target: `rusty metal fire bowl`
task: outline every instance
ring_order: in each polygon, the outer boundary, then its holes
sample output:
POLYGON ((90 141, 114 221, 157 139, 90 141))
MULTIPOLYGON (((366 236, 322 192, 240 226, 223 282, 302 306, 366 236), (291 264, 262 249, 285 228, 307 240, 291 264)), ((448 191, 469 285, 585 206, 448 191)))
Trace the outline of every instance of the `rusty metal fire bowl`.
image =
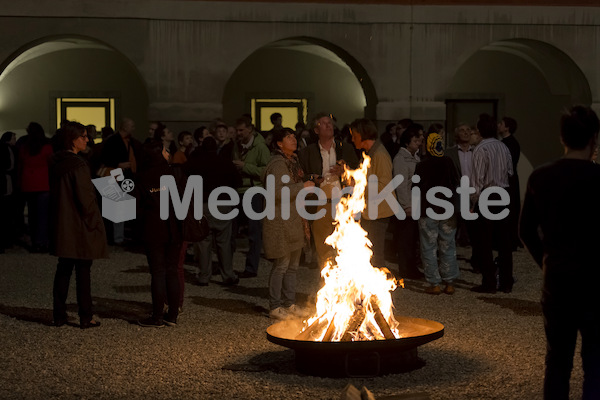
POLYGON ((303 326, 300 320, 287 320, 276 323, 267 328, 267 339, 271 342, 294 350, 296 368, 299 372, 309 375, 328 377, 372 377, 395 373, 407 372, 422 367, 425 363, 417 356, 417 347, 442 337, 444 333, 444 326, 438 322, 424 319, 401 316, 394 316, 399 324, 400 339, 354 341, 348 342, 323 342, 295 339, 303 326))

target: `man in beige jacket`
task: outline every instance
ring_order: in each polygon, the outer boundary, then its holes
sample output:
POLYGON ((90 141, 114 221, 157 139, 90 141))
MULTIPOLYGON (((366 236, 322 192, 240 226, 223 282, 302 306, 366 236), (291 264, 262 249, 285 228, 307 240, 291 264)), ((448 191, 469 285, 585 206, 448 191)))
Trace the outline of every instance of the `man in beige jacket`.
MULTIPOLYGON (((371 159, 371 163, 366 176, 376 175, 378 179, 378 193, 382 191, 392 180, 392 161, 390 156, 383 144, 378 139, 378 134, 377 129, 373 122, 367 119, 357 119, 351 124, 352 140, 357 149, 364 149, 366 153, 371 159)), ((369 216, 368 189, 366 195, 367 207, 362 214, 361 219, 361 226, 367 231, 369 240, 372 242, 372 247, 373 255, 371 261, 373 266, 378 267, 382 267, 386 264, 384 256, 385 235, 390 218, 394 213, 387 201, 382 201, 378 206, 376 217, 373 219, 369 216)), ((396 199, 396 194, 392 192, 394 199, 396 199)))

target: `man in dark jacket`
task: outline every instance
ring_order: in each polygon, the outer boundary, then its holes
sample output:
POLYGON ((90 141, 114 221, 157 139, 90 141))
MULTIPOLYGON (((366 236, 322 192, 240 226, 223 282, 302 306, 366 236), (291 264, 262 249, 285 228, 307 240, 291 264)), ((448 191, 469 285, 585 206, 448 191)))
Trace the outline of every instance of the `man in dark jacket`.
POLYGON ((331 208, 331 191, 333 187, 341 188, 340 178, 343 172, 343 165, 345 164, 352 169, 358 168, 359 162, 352 144, 334 141, 334 126, 331 117, 324 113, 319 113, 313 120, 313 129, 318 137, 318 141, 309 145, 300 151, 299 160, 303 170, 305 180, 312 179, 328 196, 328 201, 326 205, 318 207, 315 213, 325 208, 325 215, 321 218, 312 222, 311 228, 318 257, 320 268, 334 253, 332 247, 324 243, 326 238, 334 232, 333 219, 331 208))
POLYGON ((88 167, 85 161, 76 154, 85 149, 88 139, 84 126, 71 121, 64 129, 64 141, 66 150, 55 154, 51 160, 49 174, 50 182, 51 238, 50 248, 51 254, 59 257, 54 283, 53 296, 53 313, 55 326, 62 326, 67 322, 66 303, 70 279, 73 269, 76 273, 76 282, 77 298, 79 309, 80 327, 84 329, 98 326, 101 324, 93 319, 90 277, 90 271, 93 259, 108 258, 105 231, 88 167))
POLYGON ((498 125, 498 132, 501 137, 501 141, 508 147, 511 155, 513 166, 513 174, 509 179, 510 211, 509 218, 511 241, 514 250, 521 245, 518 235, 518 221, 519 213, 521 208, 520 189, 519 179, 517 171, 517 167, 520 157, 520 145, 514 135, 517 129, 517 122, 512 118, 504 116, 498 125))
MULTIPOLYGON (((134 180, 137 169, 138 158, 141 150, 141 143, 131 136, 135 130, 135 123, 129 118, 123 118, 118 132, 107 139, 104 143, 101 156, 103 165, 111 169, 121 168, 126 179, 130 179, 134 180)), ((120 245, 124 243, 124 222, 119 223, 113 223, 113 239, 115 244, 120 245)))
MULTIPOLYGON (((262 185, 261 181, 262 175, 270 159, 270 152, 265 143, 262 135, 255 131, 251 120, 245 116, 238 118, 235 124, 238 141, 233 153, 233 162, 242 179, 242 184, 237 190, 242 197, 247 190, 253 187, 262 185)), ((249 248, 246 259, 244 271, 239 272, 239 278, 253 278, 257 276, 262 245, 262 221, 247 217, 244 212, 244 217, 247 218, 248 226, 248 240, 249 248)), ((256 195, 251 198, 251 204, 252 210, 256 213, 261 213, 264 209, 264 197, 256 195)), ((233 240, 232 249, 235 249, 235 244, 233 240)), ((240 207, 240 212, 243 212, 243 207, 240 207)))
POLYGON ((600 399, 600 314, 597 291, 600 274, 597 249, 600 242, 600 232, 596 228, 600 223, 600 214, 597 210, 600 193, 600 166, 589 161, 596 147, 600 123, 594 111, 587 107, 577 106, 570 109, 561 119, 561 140, 566 150, 562 159, 536 169, 529 178, 520 221, 520 237, 535 261, 543 271, 542 306, 547 343, 546 366, 544 384, 544 399, 569 399, 569 383, 578 331, 582 335, 581 356, 584 374, 583 399, 600 399))
MULTIPOLYGON (((211 232, 200 244, 200 255, 198 275, 198 281, 201 286, 207 286, 212 272, 212 244, 214 240, 220 265, 220 271, 224 285, 234 285, 238 283, 239 279, 233 270, 233 257, 231 245, 232 225, 232 219, 218 218, 211 210, 209 206, 209 199, 212 192, 217 188, 224 187, 235 189, 241 186, 242 180, 233 163, 217 155, 217 143, 213 137, 206 137, 203 142, 200 151, 193 153, 192 159, 185 165, 189 175, 200 175, 203 179, 203 215, 207 218, 211 232)), ((223 214, 229 213, 234 207, 229 206, 220 206, 218 211, 223 214)))

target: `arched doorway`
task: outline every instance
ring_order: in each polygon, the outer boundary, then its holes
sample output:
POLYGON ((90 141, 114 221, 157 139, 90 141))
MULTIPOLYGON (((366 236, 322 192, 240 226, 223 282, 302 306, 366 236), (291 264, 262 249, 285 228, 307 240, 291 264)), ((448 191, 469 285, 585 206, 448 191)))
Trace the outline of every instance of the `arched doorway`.
MULTIPOLYGON (((232 121, 243 113, 252 113, 256 124, 262 130, 270 129, 268 118, 264 119, 275 107, 270 107, 269 100, 281 100, 280 105, 285 106, 286 100, 290 107, 296 107, 289 100, 298 101, 298 119, 305 118, 304 122, 310 122, 310 118, 318 112, 323 111, 332 113, 336 117, 339 128, 355 119, 366 116, 374 119, 377 99, 373 84, 363 68, 355 59, 342 49, 319 39, 302 37, 280 40, 269 44, 255 51, 242 62, 233 73, 226 85, 223 97, 223 115, 226 121, 232 121)), ((296 120, 291 116, 287 121, 284 115, 283 125, 293 128, 296 120)), ((295 112, 290 110, 290 116, 295 112)))
MULTIPOLYGON (((534 167, 561 156, 562 148, 559 141, 559 120, 562 109, 573 104, 591 104, 592 99, 589 85, 583 73, 570 57, 552 45, 539 41, 527 39, 512 39, 492 43, 479 49, 458 69, 448 89, 447 101, 472 99, 473 103, 466 102, 466 106, 473 115, 477 112, 476 101, 486 102, 495 101, 497 117, 510 116, 516 119, 519 126, 515 136, 520 141, 523 157, 534 167)), ((452 115, 449 109, 448 121, 465 118, 461 116, 452 115)))
MULTIPOLYGON (((110 124, 115 129, 121 117, 128 116, 134 119, 139 127, 146 127, 148 99, 145 83, 136 68, 125 56, 108 45, 92 38, 71 35, 48 37, 27 44, 14 53, 0 65, 0 103, 3 116, 0 120, 0 131, 11 130, 21 133, 30 121, 38 121, 49 135, 53 133, 61 119, 68 117, 84 124, 94 123, 99 128, 110 124)), ((146 134, 145 128, 138 128, 138 137, 146 134)))

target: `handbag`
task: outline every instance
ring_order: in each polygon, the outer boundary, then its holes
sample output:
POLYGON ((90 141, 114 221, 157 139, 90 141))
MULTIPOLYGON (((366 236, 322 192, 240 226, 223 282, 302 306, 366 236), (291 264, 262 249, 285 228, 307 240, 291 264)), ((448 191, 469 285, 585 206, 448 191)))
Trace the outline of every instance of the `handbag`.
POLYGON ((200 220, 196 220, 193 215, 193 213, 188 213, 187 217, 183 220, 183 240, 187 242, 198 242, 203 240, 210 234, 210 229, 207 218, 204 215, 200 220))

